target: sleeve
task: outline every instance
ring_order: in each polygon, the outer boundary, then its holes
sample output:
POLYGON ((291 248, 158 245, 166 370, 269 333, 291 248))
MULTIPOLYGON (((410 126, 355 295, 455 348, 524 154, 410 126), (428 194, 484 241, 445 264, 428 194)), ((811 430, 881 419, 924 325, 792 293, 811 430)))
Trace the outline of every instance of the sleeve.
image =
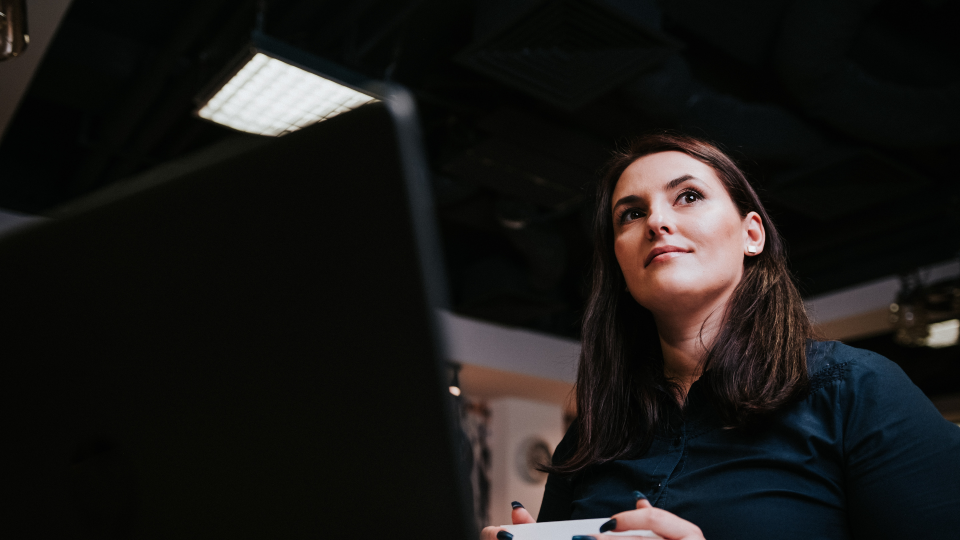
POLYGON ((864 351, 864 357, 855 362, 848 377, 839 412, 843 428, 843 444, 849 525, 853 538, 889 539, 916 538, 939 539, 956 538, 960 531, 960 427, 945 420, 928 399, 909 379, 897 365, 883 357, 864 351))
MULTIPOLYGON (((554 473, 550 473, 547 480, 537 522, 543 522, 568 520, 571 518, 573 497, 572 478, 568 476, 562 476, 554 473)), ((578 437, 577 430, 577 423, 575 420, 561 441, 556 448, 551 461, 554 466, 561 464, 572 456, 576 450, 578 437)))

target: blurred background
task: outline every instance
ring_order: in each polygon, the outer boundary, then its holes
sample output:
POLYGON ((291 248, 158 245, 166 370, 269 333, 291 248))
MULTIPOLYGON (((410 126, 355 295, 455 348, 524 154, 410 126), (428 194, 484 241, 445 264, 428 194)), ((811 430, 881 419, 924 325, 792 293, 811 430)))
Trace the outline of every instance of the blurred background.
MULTIPOLYGON (((398 82, 414 92, 421 117, 454 306, 442 316, 448 337, 451 380, 462 406, 465 431, 472 440, 477 517, 486 524, 509 521, 509 500, 521 499, 535 515, 544 478, 532 465, 548 456, 575 414, 570 399, 591 246, 585 192, 612 149, 634 135, 668 127, 717 141, 745 168, 788 243, 791 266, 811 314, 827 337, 879 352, 897 362, 951 421, 960 422, 960 168, 960 2, 953 0, 274 0, 54 0, 4 1, 5 60, 0 67, 0 228, 48 218, 85 195, 163 170, 187 170, 263 139, 202 119, 196 113, 247 48, 254 29, 367 80, 398 82), (30 40, 14 43, 6 16, 25 4, 30 40)), ((358 218, 390 211, 358 205, 358 218)))

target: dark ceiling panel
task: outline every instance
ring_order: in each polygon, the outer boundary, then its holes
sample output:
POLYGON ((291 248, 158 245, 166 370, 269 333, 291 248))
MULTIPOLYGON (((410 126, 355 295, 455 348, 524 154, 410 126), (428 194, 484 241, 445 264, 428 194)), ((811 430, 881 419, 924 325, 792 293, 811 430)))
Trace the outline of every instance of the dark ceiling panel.
POLYGON ((901 164, 878 153, 865 149, 857 151, 843 151, 812 164, 779 177, 768 188, 771 197, 784 206, 792 209, 804 216, 823 222, 828 222, 883 204, 887 207, 932 187, 932 182, 901 164))
MULTIPOLYGON (((562 108, 575 109, 621 85, 634 75, 659 63, 678 43, 655 29, 641 25, 609 7, 606 3, 585 0, 514 2, 513 18, 501 22, 500 28, 479 38, 473 45, 457 56, 461 63, 498 80, 562 108)), ((495 10, 498 4, 481 4, 481 9, 495 10)))

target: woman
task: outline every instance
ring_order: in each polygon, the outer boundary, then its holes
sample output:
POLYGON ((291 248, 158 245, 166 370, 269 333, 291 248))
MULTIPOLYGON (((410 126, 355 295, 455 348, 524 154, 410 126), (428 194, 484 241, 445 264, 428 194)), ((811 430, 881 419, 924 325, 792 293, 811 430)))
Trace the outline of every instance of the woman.
MULTIPOLYGON (((960 429, 946 421, 895 364, 875 354, 833 342, 817 341, 786 266, 783 243, 753 189, 737 166, 714 145, 682 135, 660 134, 643 137, 614 158, 597 189, 592 293, 586 308, 582 332, 583 344, 576 388, 579 416, 556 450, 539 517, 540 521, 611 517, 594 538, 604 539, 602 532, 647 529, 669 539, 956 538, 960 535, 960 429)), ((488 526, 482 538, 511 539, 508 532, 488 526)), ((515 504, 514 523, 533 522, 524 509, 515 504)))

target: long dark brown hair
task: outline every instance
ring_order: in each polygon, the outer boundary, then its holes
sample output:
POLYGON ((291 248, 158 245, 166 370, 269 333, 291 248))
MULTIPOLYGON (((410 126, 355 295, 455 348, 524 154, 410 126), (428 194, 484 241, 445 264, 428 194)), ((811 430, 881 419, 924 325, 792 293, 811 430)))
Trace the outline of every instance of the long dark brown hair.
POLYGON ((712 167, 743 218, 751 211, 759 213, 767 235, 763 251, 757 255, 745 258, 743 275, 730 300, 719 333, 701 365, 705 387, 726 426, 739 429, 751 426, 804 395, 808 384, 805 341, 815 335, 787 266, 784 243, 742 170, 715 145, 699 139, 665 131, 635 139, 612 157, 595 192, 594 246, 591 291, 582 322, 582 346, 576 386, 578 444, 575 452, 566 461, 544 469, 563 474, 575 472, 592 465, 638 455, 648 449, 657 430, 677 407, 677 383, 666 378, 658 334, 652 314, 625 292, 626 283, 614 253, 614 236, 611 199, 618 180, 628 166, 641 157, 665 151, 680 151, 712 167))

